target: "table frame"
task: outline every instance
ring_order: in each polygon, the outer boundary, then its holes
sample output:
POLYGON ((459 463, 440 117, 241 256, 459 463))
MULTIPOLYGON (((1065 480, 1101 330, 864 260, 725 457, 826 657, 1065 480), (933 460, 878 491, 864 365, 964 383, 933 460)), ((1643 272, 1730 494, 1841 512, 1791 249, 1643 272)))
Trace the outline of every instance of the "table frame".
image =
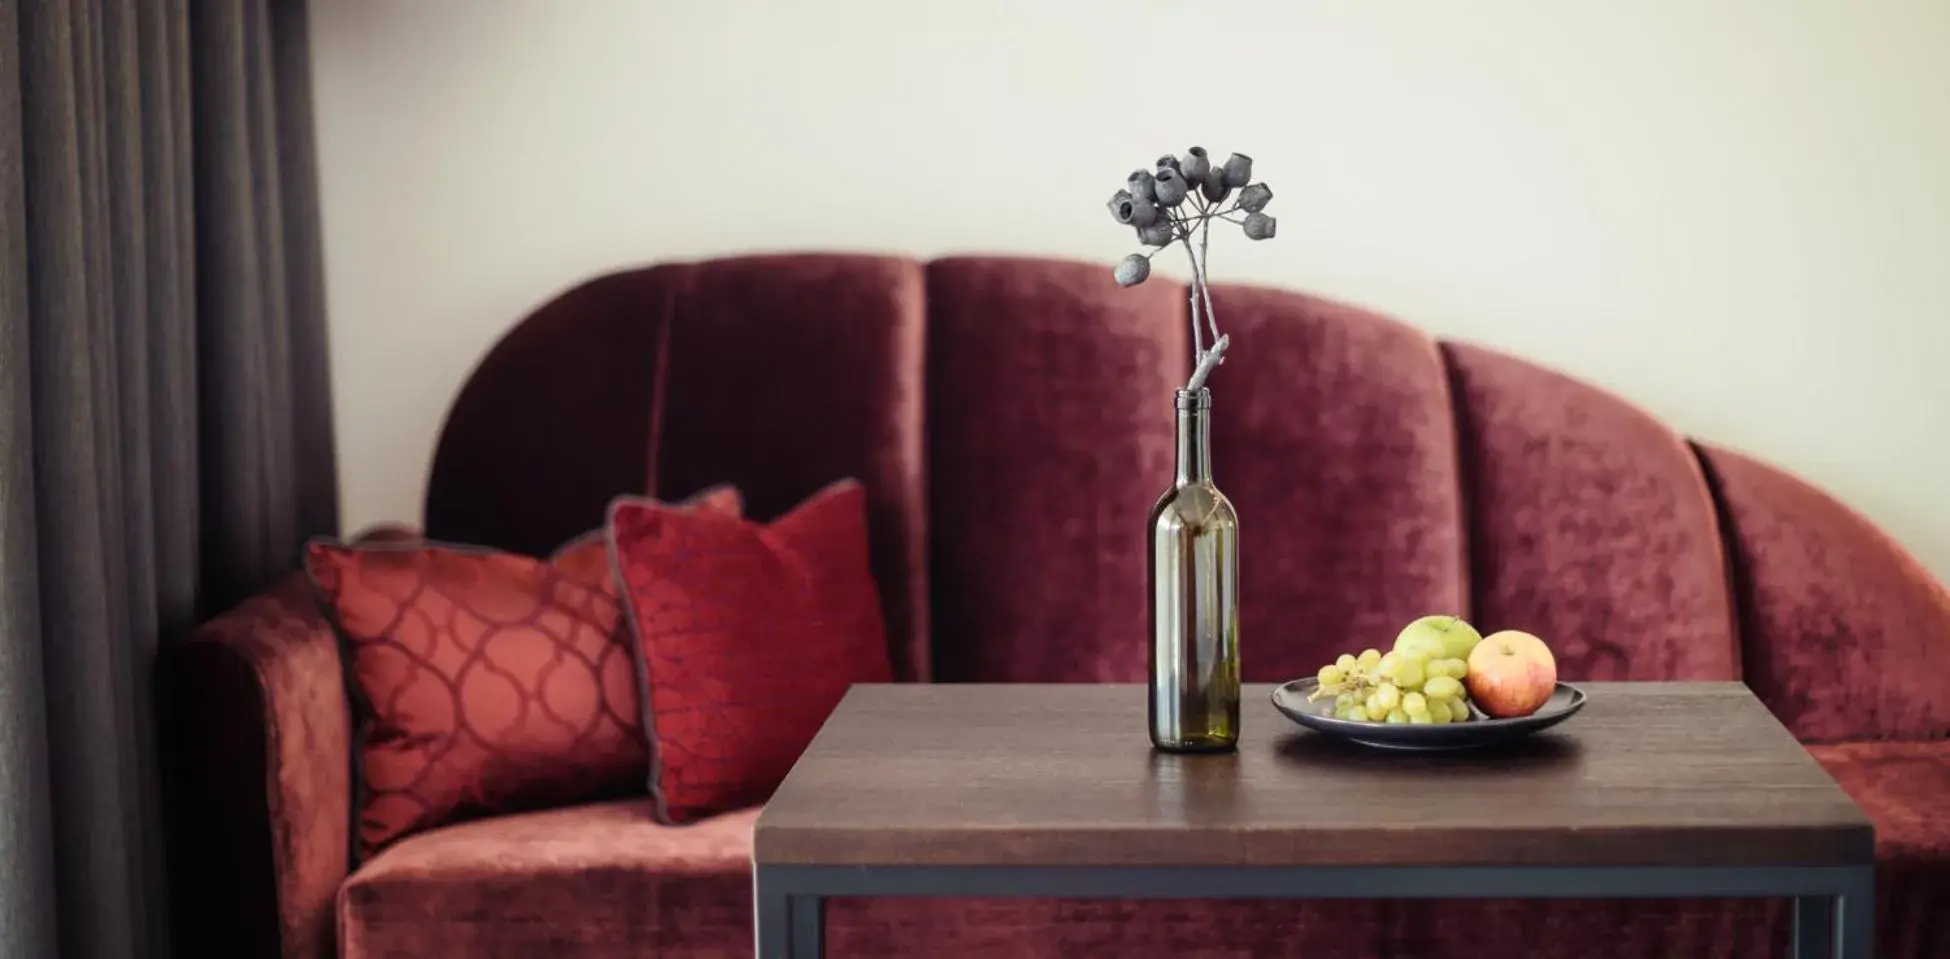
POLYGON ((1872 959, 1874 916, 1874 865, 1699 867, 1631 866, 1528 867, 1338 866, 1238 867, 767 865, 759 862, 754 871, 757 959, 821 959, 824 897, 1001 897, 1135 899, 1206 898, 1257 899, 1581 898, 1791 898, 1794 902, 1791 959, 1872 959))

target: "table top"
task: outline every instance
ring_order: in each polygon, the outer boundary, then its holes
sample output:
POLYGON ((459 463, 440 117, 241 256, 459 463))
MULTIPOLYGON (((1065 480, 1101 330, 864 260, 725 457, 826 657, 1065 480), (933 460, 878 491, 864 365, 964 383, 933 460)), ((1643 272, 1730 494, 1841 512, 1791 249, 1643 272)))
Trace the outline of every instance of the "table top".
POLYGON ((1556 729, 1498 747, 1467 753, 1407 754, 1372 750, 1304 730, 1276 712, 1268 684, 1246 687, 1240 748, 1231 754, 1177 755, 1155 752, 1147 739, 1145 690, 1137 685, 869 685, 852 688, 758 818, 755 858, 765 864, 1194 866, 1404 865, 1725 866, 1840 865, 1873 862, 1873 827, 1863 813, 1751 693, 1739 683, 1587 683, 1588 706, 1556 729))

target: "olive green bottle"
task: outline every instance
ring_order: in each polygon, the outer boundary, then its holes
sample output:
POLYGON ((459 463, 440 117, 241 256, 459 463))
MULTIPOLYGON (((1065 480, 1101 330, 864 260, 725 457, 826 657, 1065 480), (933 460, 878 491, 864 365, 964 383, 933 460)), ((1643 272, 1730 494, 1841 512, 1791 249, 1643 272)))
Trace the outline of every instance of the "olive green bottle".
POLYGON ((1150 736, 1156 749, 1178 752, 1216 751, 1235 748, 1240 730, 1240 695, 1238 589, 1238 520, 1231 502, 1213 485, 1209 438, 1211 394, 1207 388, 1176 391, 1177 448, 1175 480, 1150 513, 1148 583, 1151 639, 1149 701, 1150 736))

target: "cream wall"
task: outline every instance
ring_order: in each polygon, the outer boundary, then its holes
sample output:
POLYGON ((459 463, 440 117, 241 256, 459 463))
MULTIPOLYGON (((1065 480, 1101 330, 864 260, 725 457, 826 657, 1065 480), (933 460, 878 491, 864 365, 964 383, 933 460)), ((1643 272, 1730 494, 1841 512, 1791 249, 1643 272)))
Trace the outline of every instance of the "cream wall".
POLYGON ((1046 253, 1111 262, 1133 248, 1101 206, 1134 164, 1193 143, 1252 153, 1277 195, 1280 238, 1214 248, 1215 276, 1300 287, 1389 311, 1434 332, 1497 346, 1612 388, 1687 431, 1751 450, 1824 485, 1884 525, 1950 579, 1950 4, 1935 0, 1342 0, 1012 0, 624 1, 335 0, 312 4, 332 348, 346 524, 415 517, 435 433, 450 398, 482 351, 522 313, 581 277, 627 264, 762 249, 1046 253))

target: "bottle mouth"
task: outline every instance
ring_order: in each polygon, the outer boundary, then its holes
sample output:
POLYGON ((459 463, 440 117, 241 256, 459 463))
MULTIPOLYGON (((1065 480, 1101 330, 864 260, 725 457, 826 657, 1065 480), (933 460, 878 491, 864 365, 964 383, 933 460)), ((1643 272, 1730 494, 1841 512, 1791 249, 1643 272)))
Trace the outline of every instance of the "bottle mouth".
POLYGON ((1175 409, 1180 410, 1207 410, 1211 408, 1211 394, 1208 388, 1202 387, 1195 390, 1179 389, 1175 391, 1175 409))

